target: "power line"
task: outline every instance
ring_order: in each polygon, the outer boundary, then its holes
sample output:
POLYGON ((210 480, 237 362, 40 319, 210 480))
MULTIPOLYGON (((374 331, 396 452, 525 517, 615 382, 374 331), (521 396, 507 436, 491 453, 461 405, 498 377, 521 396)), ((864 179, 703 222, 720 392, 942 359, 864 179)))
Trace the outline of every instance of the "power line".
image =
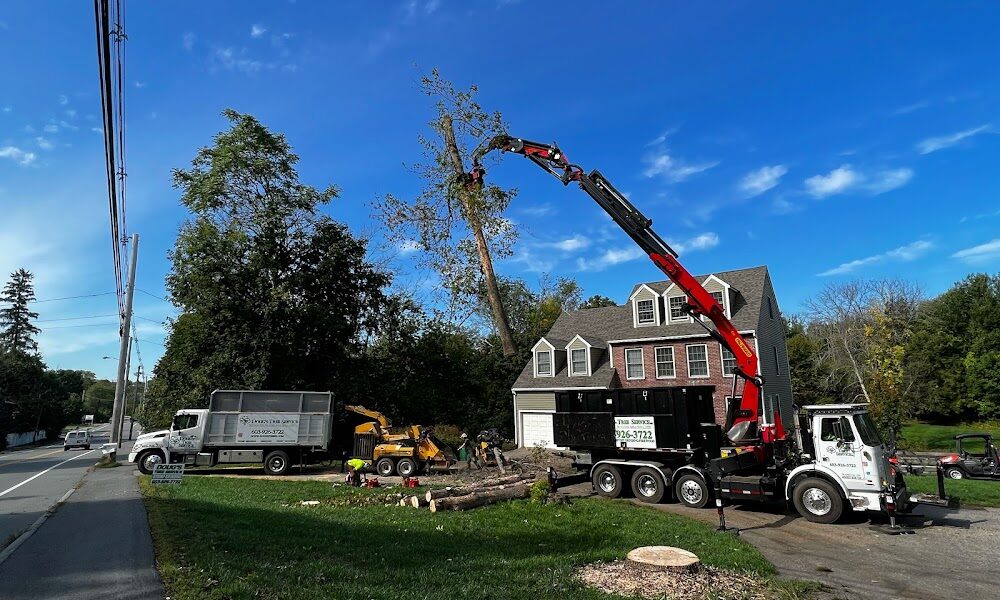
POLYGON ((111 295, 115 294, 117 292, 103 292, 105 293, 100 293, 80 295, 62 297, 45 299, 39 300, 32 300, 31 304, 43 303, 66 300, 97 297, 111 295))
POLYGON ((169 303, 170 301, 162 297, 152 293, 144 290, 140 288, 136 288, 136 292, 137 291, 146 295, 169 303))
POLYGON ((113 313, 111 314, 107 314, 84 316, 71 317, 50 319, 43 319, 34 321, 39 323, 46 322, 68 321, 77 320, 82 320, 96 318, 103 318, 117 316, 117 314, 113 313))
POLYGON ((121 323, 117 322, 112 322, 108 323, 87 324, 77 325, 69 325, 53 326, 42 328, 44 331, 56 329, 75 328, 103 327, 119 327, 121 323))
POLYGON ((133 317, 139 319, 150 322, 162 325, 166 324, 165 323, 165 321, 157 320, 140 316, 136 315, 133 315, 133 317))

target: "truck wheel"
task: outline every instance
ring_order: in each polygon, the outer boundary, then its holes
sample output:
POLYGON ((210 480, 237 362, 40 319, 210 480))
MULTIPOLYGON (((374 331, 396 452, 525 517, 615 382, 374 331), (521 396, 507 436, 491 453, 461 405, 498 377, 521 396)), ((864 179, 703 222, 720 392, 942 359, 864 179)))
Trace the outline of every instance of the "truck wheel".
POLYGON ((396 466, 396 469, 399 475, 403 477, 409 477, 415 475, 417 471, 417 465, 411 458, 404 458, 399 460, 396 466))
POLYGON ((812 522, 828 524, 836 522, 841 516, 843 509, 843 501, 838 490, 832 484, 825 480, 817 478, 806 478, 796 485, 793 492, 793 502, 800 515, 812 522))
POLYGON ((610 498, 618 498, 622 493, 624 485, 622 474, 620 469, 613 465, 600 465, 594 471, 592 482, 595 489, 599 495, 610 498))
POLYGON ((287 453, 281 450, 276 450, 269 453, 265 459, 264 464, 264 469, 267 474, 277 476, 283 475, 289 470, 290 464, 289 457, 287 453))
POLYGON ((388 458, 383 458, 376 462, 376 470, 379 475, 383 477, 391 476, 395 470, 395 465, 392 459, 388 458))
POLYGON ((949 478, 955 480, 959 480, 964 479, 965 476, 962 470, 957 467, 950 467, 945 470, 945 475, 949 478))
POLYGON ((703 508, 708 504, 710 497, 709 489, 704 479, 699 475, 688 473, 680 477, 675 484, 675 495, 681 504, 693 508, 703 508))
POLYGON ((148 475, 152 473, 156 465, 164 462, 164 456, 158 451, 146 451, 137 458, 138 467, 141 473, 148 475))
POLYGON ((634 473, 631 478, 631 488, 634 496, 641 501, 645 503, 658 503, 662 501, 666 492, 666 485, 660 474, 656 469, 649 467, 640 467, 634 473))

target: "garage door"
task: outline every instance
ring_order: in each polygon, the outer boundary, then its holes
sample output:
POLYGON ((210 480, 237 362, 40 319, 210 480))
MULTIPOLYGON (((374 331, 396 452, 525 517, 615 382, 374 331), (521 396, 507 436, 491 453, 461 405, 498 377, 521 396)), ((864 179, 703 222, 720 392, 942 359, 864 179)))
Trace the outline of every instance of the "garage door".
POLYGON ((552 414, 548 413, 538 413, 522 412, 522 435, 523 447, 529 448, 539 446, 551 448, 555 447, 553 443, 553 421, 552 414))

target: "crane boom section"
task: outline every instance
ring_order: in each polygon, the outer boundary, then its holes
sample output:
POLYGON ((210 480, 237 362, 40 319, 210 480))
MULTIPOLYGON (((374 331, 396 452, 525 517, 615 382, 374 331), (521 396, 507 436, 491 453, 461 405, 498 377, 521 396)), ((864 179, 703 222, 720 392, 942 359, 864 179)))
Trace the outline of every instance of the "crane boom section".
POLYGON ((762 421, 760 411, 763 380, 759 373, 757 354, 726 315, 723 308, 692 274, 679 263, 677 253, 658 235, 652 230, 652 221, 646 217, 597 170, 587 173, 580 167, 568 161, 564 153, 554 144, 545 144, 502 135, 494 138, 473 154, 473 169, 468 177, 470 184, 481 185, 486 172, 479 162, 484 155, 494 150, 521 154, 561 181, 565 186, 574 181, 603 208, 615 222, 650 258, 660 269, 686 296, 687 300, 682 308, 717 341, 734 355, 736 362, 735 374, 745 381, 739 409, 727 425, 729 438, 735 443, 747 443, 755 440, 759 429, 761 442, 769 443, 786 438, 781 418, 762 421), (713 323, 713 330, 701 321, 702 315, 713 323))

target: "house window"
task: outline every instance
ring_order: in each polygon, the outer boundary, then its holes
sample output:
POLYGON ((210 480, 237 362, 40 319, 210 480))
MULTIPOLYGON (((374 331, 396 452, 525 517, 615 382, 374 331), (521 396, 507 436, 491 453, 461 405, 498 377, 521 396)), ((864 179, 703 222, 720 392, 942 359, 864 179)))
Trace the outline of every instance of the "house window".
POLYGON ((774 319, 773 308, 773 304, 771 299, 768 295, 767 300, 769 318, 773 320, 774 319))
POLYGON ((625 349, 626 371, 627 379, 644 379, 643 350, 640 348, 625 349))
POLYGON ((587 375, 587 349, 573 349, 571 352, 571 375, 587 375))
POLYGON ((775 374, 777 375, 781 375, 779 357, 777 345, 773 347, 774 362, 775 374))
POLYGON ((636 302, 637 312, 637 324, 650 324, 655 323, 654 301, 650 299, 645 300, 640 300, 636 302))
POLYGON ((687 320, 688 315, 683 312, 682 307, 686 302, 686 296, 673 296, 668 299, 670 315, 670 321, 678 321, 687 320))
POLYGON ((540 351, 535 354, 536 372, 536 376, 552 376, 552 366, 551 361, 552 355, 550 351, 540 351))
POLYGON ((721 307, 725 310, 724 297, 724 291, 714 291, 709 293, 721 307))
POLYGON ((690 345, 686 347, 688 364, 689 377, 694 378, 704 378, 709 377, 709 368, 707 354, 707 345, 703 344, 697 345, 690 345))
POLYGON ((673 347, 658 347, 654 349, 656 362, 656 378, 673 378, 676 376, 674 358, 674 351, 673 347))
POLYGON ((736 356, 726 348, 722 347, 721 349, 722 363, 722 371, 724 376, 730 376, 734 375, 736 364, 736 356))

